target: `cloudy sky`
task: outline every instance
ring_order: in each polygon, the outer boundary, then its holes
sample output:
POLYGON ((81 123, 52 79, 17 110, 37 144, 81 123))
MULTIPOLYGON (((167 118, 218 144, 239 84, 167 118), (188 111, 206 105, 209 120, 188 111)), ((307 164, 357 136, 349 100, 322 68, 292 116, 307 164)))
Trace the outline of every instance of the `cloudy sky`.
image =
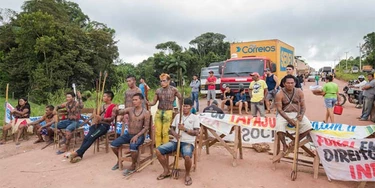
MULTIPOLYGON (((116 30, 120 56, 125 62, 138 63, 155 53, 156 44, 172 40, 183 46, 188 47, 189 41, 205 32, 214 32, 221 33, 227 36, 226 40, 230 42, 248 41, 268 39, 279 39, 295 47, 295 54, 304 57, 311 67, 318 68, 328 65, 332 65, 335 59, 345 59, 345 52, 349 52, 347 57, 360 55, 357 47, 362 40, 364 35, 375 31, 375 17, 374 10, 375 0, 362 0, 358 1, 346 0, 249 0, 165 0, 161 1, 107 0, 72 0, 80 5, 81 9, 93 20, 105 23, 116 30)), ((20 11, 23 0, 0 0, 0 7, 20 11)))

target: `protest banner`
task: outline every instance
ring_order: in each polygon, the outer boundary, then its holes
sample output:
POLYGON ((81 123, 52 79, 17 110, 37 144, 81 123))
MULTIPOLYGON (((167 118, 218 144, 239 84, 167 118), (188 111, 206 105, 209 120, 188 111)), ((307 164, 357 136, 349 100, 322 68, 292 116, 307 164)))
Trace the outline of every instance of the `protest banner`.
POLYGON ((375 139, 351 139, 337 138, 322 134, 323 133, 313 132, 311 136, 316 147, 322 163, 328 178, 330 179, 348 181, 375 181, 375 139))
MULTIPOLYGON (((272 117, 267 117, 265 118, 261 117, 243 116, 227 114, 206 113, 202 113, 198 115, 203 125, 223 134, 229 134, 230 130, 233 125, 239 125, 243 128, 247 128, 249 130, 254 128, 259 129, 271 130, 275 130, 276 122, 276 118, 272 117)), ((375 132, 375 125, 361 126, 348 125, 344 124, 336 123, 327 123, 314 121, 310 121, 314 130, 314 131, 341 138, 346 138, 359 139, 367 137, 375 132)), ((294 128, 288 125, 286 129, 290 132, 294 132, 294 128)))
POLYGON ((11 121, 11 112, 14 108, 10 103, 6 102, 5 105, 5 111, 6 109, 5 117, 5 121, 6 123, 10 123, 11 121))

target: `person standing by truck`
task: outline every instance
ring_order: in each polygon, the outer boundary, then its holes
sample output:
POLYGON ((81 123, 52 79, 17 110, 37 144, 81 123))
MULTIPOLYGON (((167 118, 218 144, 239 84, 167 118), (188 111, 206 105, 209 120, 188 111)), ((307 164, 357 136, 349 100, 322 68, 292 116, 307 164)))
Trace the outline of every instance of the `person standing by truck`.
POLYGON ((206 85, 208 85, 207 100, 207 106, 210 106, 210 101, 211 99, 215 100, 216 99, 216 95, 215 88, 217 78, 214 76, 214 72, 212 71, 213 70, 209 71, 209 77, 207 78, 206 85))
MULTIPOLYGON (((288 66, 287 64, 286 71, 287 75, 292 75, 294 77, 295 83, 295 88, 301 88, 301 85, 298 79, 293 75, 294 71, 294 66, 290 64, 288 66)), ((283 88, 284 88, 285 78, 285 77, 281 80, 280 87, 283 88)))
POLYGON ((260 117, 265 117, 265 113, 264 104, 265 96, 267 96, 268 92, 267 85, 265 81, 264 80, 260 80, 260 76, 259 73, 255 72, 251 73, 250 76, 252 76, 252 80, 253 80, 250 84, 249 89, 249 93, 251 105, 251 113, 253 117, 257 117, 257 111, 259 111, 260 115, 260 117))
POLYGON ((199 82, 198 77, 199 76, 195 75, 194 74, 193 79, 190 84, 191 89, 192 87, 191 98, 194 104, 194 100, 196 104, 195 110, 199 112, 199 96, 200 80, 199 82))
POLYGON ((278 80, 277 76, 272 73, 269 68, 267 68, 264 70, 266 74, 266 82, 268 89, 268 93, 266 97, 266 108, 267 108, 266 112, 267 114, 270 113, 271 107, 271 100, 274 100, 275 97, 277 92, 278 86, 279 88, 278 80))

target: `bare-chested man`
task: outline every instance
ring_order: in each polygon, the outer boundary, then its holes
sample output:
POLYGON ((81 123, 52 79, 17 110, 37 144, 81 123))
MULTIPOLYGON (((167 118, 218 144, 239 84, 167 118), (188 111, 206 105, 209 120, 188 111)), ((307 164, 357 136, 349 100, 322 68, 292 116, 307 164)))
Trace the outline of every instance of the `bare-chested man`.
MULTIPOLYGON (((138 154, 138 149, 140 145, 142 145, 145 139, 145 134, 150 127, 150 112, 146 109, 142 107, 142 104, 144 99, 142 93, 135 93, 132 99, 133 101, 133 107, 126 108, 120 113, 129 114, 129 119, 128 132, 124 134, 115 140, 111 143, 111 147, 114 153, 118 157, 119 147, 124 144, 130 144, 130 149, 132 161, 130 168, 124 170, 123 175, 125 176, 131 173, 135 170, 138 154)), ((115 170, 119 168, 119 162, 117 162, 115 166, 111 170, 115 170)))
MULTIPOLYGON (((131 75, 129 75, 126 80, 127 82, 128 88, 125 92, 124 99, 125 108, 133 107, 132 98, 136 93, 142 93, 141 89, 139 89, 136 85, 136 80, 135 76, 131 75)), ((128 116, 126 113, 123 117, 123 125, 127 126, 128 124, 128 116)))
POLYGON ((105 91, 103 94, 103 99, 104 105, 101 107, 100 114, 93 114, 93 120, 88 132, 83 141, 82 144, 78 150, 70 154, 69 157, 71 163, 75 163, 80 161, 83 157, 83 156, 86 151, 95 141, 96 140, 107 133, 109 129, 117 114, 117 111, 116 104, 113 104, 112 101, 114 94, 112 91, 105 91))
POLYGON ((157 113, 156 111, 154 126, 155 124, 155 143, 156 147, 169 142, 169 136, 168 134, 170 126, 172 122, 173 114, 173 103, 176 96, 180 101, 180 105, 182 101, 182 96, 175 87, 170 87, 170 76, 164 73, 159 76, 161 85, 162 87, 156 90, 155 96, 152 102, 147 103, 151 106, 155 105, 157 101, 159 101, 158 108, 157 113))
POLYGON ((52 105, 47 105, 46 108, 45 115, 43 115, 40 119, 30 123, 27 126, 32 125, 34 126, 34 130, 36 133, 38 137, 38 140, 35 141, 34 144, 46 141, 47 142, 52 142, 53 140, 53 131, 50 127, 55 124, 55 120, 56 114, 54 114, 54 106, 52 105), (42 135, 46 134, 45 135, 46 140, 43 140, 42 135), (41 125, 41 124, 44 120, 45 121, 45 125, 41 125))
POLYGON ((65 108, 67 112, 67 119, 60 121, 57 125, 57 129, 66 129, 65 134, 64 143, 65 143, 62 149, 55 152, 59 155, 65 153, 68 149, 72 136, 72 132, 77 128, 79 127, 80 111, 84 106, 83 102, 82 101, 81 94, 78 90, 77 93, 77 101, 73 98, 75 98, 75 94, 72 92, 68 92, 66 95, 66 102, 56 107, 56 110, 60 109, 65 108))
POLYGON ((132 97, 137 93, 142 93, 141 89, 139 89, 136 85, 136 80, 134 76, 133 75, 129 75, 126 80, 128 85, 128 88, 125 93, 124 104, 125 104, 125 108, 133 107, 132 97))
POLYGON ((306 110, 303 91, 295 88, 295 77, 292 75, 286 75, 283 80, 284 82, 283 84, 285 87, 281 89, 281 91, 276 94, 275 105, 276 103, 278 114, 276 118, 276 130, 279 137, 282 143, 284 154, 289 149, 287 145, 285 140, 285 136, 286 126, 289 124, 296 127, 296 121, 299 121, 299 131, 300 135, 299 140, 301 140, 309 134, 312 129, 312 125, 306 116, 304 115, 306 110))

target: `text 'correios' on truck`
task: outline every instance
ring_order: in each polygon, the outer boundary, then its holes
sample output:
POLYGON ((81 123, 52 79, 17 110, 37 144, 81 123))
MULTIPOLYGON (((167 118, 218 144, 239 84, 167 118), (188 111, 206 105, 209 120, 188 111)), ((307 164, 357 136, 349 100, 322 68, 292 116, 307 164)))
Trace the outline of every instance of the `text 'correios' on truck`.
POLYGON ((230 51, 232 55, 232 58, 225 61, 222 69, 220 69, 221 79, 221 91, 224 92, 226 86, 229 86, 233 92, 238 92, 240 88, 244 88, 247 93, 252 77, 249 75, 254 72, 258 72, 261 76, 261 79, 265 79, 264 69, 268 68, 280 79, 286 75, 286 66, 290 64, 294 64, 294 47, 291 46, 277 39, 272 40, 267 40, 236 43, 232 43, 230 46, 230 51))

